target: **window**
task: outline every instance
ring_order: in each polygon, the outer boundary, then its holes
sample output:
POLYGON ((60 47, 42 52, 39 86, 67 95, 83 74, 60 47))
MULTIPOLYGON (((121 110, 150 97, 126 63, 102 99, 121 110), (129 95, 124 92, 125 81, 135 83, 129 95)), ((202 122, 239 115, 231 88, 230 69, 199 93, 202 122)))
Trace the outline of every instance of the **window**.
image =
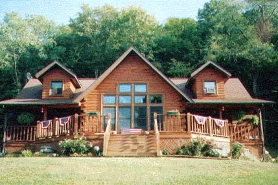
POLYGON ((51 84, 50 95, 62 95, 63 85, 62 81, 52 81, 51 84))
POLYGON ((134 100, 135 104, 142 104, 146 103, 147 96, 145 95, 139 95, 141 96, 137 95, 134 97, 134 100))
POLYGON ((106 104, 115 104, 116 102, 116 96, 114 95, 105 95, 103 98, 103 103, 106 104))
MULTIPOLYGON (((115 124, 112 129, 119 130, 126 128, 140 128, 144 130, 148 130, 149 129, 153 130, 154 126, 153 113, 155 112, 159 114, 163 113, 163 94, 149 94, 148 89, 148 85, 143 83, 122 83, 117 86, 117 92, 110 94, 103 95, 102 100, 102 110, 103 114, 112 113, 112 120, 115 124)), ((103 126, 105 129, 106 123, 103 126)))
POLYGON ((131 104, 131 96, 127 95, 120 95, 119 98, 119 104, 131 104))
POLYGON ((213 81, 206 81, 208 82, 204 82, 204 94, 216 94, 216 83, 213 81))
POLYGON ((144 93, 147 92, 147 85, 145 84, 135 84, 134 87, 134 92, 137 93, 142 93, 140 92, 144 93))
POLYGON ((130 93, 131 91, 131 84, 119 84, 119 92, 122 93, 130 93))
POLYGON ((151 95, 150 98, 150 103, 154 104, 158 104, 162 103, 162 95, 151 95))

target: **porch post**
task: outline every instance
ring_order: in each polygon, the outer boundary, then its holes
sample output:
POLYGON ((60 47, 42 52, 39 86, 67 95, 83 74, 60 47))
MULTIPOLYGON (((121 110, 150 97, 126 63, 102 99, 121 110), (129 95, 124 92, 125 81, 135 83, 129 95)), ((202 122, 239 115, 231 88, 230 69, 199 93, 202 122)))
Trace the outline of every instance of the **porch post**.
POLYGON ((190 134, 191 132, 191 118, 190 120, 191 116, 190 113, 187 113, 187 130, 190 134))
POLYGON ((75 114, 74 117, 74 134, 77 134, 78 132, 78 114, 75 114))
POLYGON ((262 112, 260 108, 258 111, 259 115, 260 125, 261 136, 262 144, 262 154, 265 155, 265 147, 264 138, 263 125, 262 116, 262 112))
POLYGON ((2 149, 2 153, 5 153, 5 148, 6 140, 6 136, 7 132, 6 134, 7 122, 7 114, 6 112, 4 116, 4 120, 3 135, 3 142, 2 149))
POLYGON ((213 136, 213 132, 211 131, 213 131, 212 124, 212 120, 210 116, 208 117, 209 123, 209 132, 210 136, 213 136))

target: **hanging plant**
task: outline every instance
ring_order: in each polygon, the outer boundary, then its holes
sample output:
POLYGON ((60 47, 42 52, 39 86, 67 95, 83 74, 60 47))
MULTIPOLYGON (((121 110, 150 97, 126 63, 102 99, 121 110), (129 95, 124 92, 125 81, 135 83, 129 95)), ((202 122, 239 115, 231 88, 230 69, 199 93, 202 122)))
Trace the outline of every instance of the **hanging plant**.
POLYGON ((17 119, 18 123, 24 125, 29 125, 33 123, 34 123, 35 119, 35 116, 33 114, 26 112, 24 112, 20 114, 17 119))
POLYGON ((237 124, 239 124, 243 122, 246 122, 253 125, 254 126, 258 126, 259 124, 259 117, 256 115, 247 115, 243 117, 239 120, 238 120, 237 124))

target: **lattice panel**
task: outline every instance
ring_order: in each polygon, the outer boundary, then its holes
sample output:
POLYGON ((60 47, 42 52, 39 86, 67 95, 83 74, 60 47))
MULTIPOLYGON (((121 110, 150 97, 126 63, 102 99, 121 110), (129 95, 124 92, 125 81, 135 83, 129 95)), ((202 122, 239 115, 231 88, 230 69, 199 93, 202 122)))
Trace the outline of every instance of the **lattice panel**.
POLYGON ((174 138, 170 139, 169 138, 165 139, 160 139, 160 149, 163 151, 165 149, 167 150, 169 154, 175 154, 177 148, 178 148, 185 144, 189 141, 189 139, 179 138, 174 138))

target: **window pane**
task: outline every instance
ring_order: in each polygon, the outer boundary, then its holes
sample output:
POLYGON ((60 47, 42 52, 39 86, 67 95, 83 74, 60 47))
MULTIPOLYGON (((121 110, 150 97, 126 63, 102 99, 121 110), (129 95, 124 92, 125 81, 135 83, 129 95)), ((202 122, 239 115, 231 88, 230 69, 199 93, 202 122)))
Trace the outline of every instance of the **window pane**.
POLYGON ((132 127, 131 126, 131 107, 119 107, 119 129, 128 128, 132 127))
POLYGON ((216 83, 212 81, 213 82, 204 82, 204 93, 207 94, 215 94, 216 92, 216 83))
POLYGON ((135 90, 135 92, 147 92, 147 85, 145 84, 135 84, 134 88, 135 90))
POLYGON ((105 95, 103 98, 103 103, 106 104, 115 104, 116 102, 116 96, 114 95, 105 95))
POLYGON ((139 106, 141 107, 134 107, 134 127, 136 128, 140 128, 144 130, 147 130, 147 107, 143 106, 139 106))
MULTIPOLYGON (((154 130, 154 113, 161 114, 163 114, 163 107, 161 106, 153 106, 151 107, 150 108, 150 120, 151 118, 150 123, 150 129, 153 130, 154 130)), ((158 120, 158 123, 161 122, 162 125, 163 122, 163 120, 158 120)), ((163 130, 163 125, 160 126, 162 127, 161 129, 163 130)))
POLYGON ((115 130, 116 116, 116 108, 114 107, 105 107, 103 108, 103 112, 104 118, 102 126, 103 124, 103 131, 105 131, 108 121, 108 117, 107 117, 110 112, 111 116, 111 120, 112 126, 112 130, 115 130))
POLYGON ((215 82, 204 82, 204 87, 207 88, 215 88, 215 82))
POLYGON ((119 97, 119 103, 122 104, 131 104, 131 96, 127 95, 122 95, 120 96, 119 97))
POLYGON ((162 103, 162 95, 151 95, 150 98, 150 103, 162 103))
POLYGON ((141 104, 146 103, 146 100, 147 96, 136 96, 134 97, 135 101, 134 99, 135 103, 136 104, 141 104))
POLYGON ((51 84, 51 90, 50 94, 53 95, 58 95, 62 94, 62 91, 63 85, 62 81, 52 81, 51 84))
POLYGON ((131 84, 119 84, 119 92, 131 92, 131 84))

